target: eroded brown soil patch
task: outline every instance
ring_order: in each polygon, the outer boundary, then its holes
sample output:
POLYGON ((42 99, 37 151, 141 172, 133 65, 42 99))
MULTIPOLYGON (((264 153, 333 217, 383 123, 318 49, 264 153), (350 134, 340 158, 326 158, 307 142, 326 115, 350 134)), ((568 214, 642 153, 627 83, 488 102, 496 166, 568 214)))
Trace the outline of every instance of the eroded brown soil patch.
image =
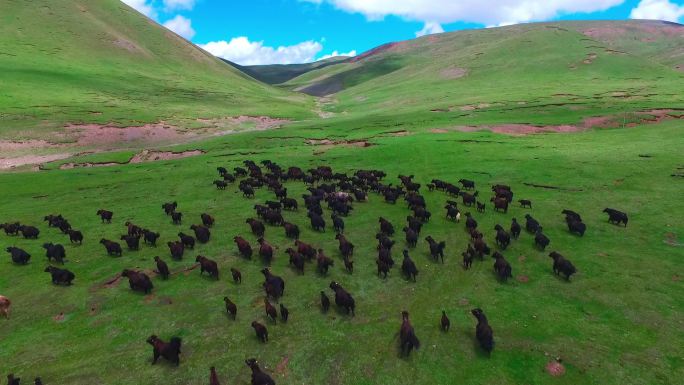
POLYGON ((684 244, 678 242, 676 234, 672 233, 673 232, 669 232, 665 234, 665 238, 664 242, 667 244, 671 246, 677 247, 684 246, 684 244))
POLYGON ((556 361, 550 361, 546 366, 546 370, 550 375, 555 377, 562 376, 565 372, 565 368, 560 362, 556 361))
MULTIPOLYGON (((63 132, 53 135, 60 143, 51 142, 47 140, 0 140, 0 170, 15 168, 28 165, 38 165, 68 158, 82 154, 83 148, 92 148, 91 153, 115 149, 148 147, 152 145, 185 143, 207 137, 225 135, 249 131, 260 131, 277 128, 290 121, 261 116, 240 116, 211 119, 197 119, 204 127, 193 129, 185 129, 163 122, 138 126, 120 127, 112 125, 90 124, 73 124, 65 126, 63 132), (38 151, 55 149, 64 150, 59 153, 47 154, 38 151), (27 155, 26 152, 35 152, 27 155)), ((183 154, 152 151, 147 152, 143 151, 139 159, 135 157, 128 162, 134 163, 158 160, 175 159, 181 157, 193 156, 197 154, 183 154)), ((116 164, 81 163, 67 164, 62 168, 89 167, 98 167, 116 164)), ((91 111, 92 116, 102 112, 91 111)))
POLYGON ((30 165, 36 165, 69 158, 74 155, 70 153, 58 153, 60 154, 40 155, 27 155, 8 158, 0 158, 0 170, 7 170, 23 166, 30 165))
POLYGON ((468 74, 468 70, 464 68, 455 67, 451 67, 440 71, 440 77, 444 79, 458 79, 464 77, 468 74))
POLYGON ((65 137, 74 139, 79 146, 87 146, 98 147, 118 144, 130 142, 149 143, 168 142, 176 142, 189 137, 195 137, 195 133, 189 132, 182 133, 179 128, 161 123, 156 124, 147 124, 142 126, 120 127, 105 125, 92 124, 74 125, 69 125, 65 127, 66 132, 65 137))
POLYGON ((30 140, 18 141, 0 140, 0 151, 10 151, 25 150, 47 148, 51 148, 60 147, 60 145, 43 140, 30 140))
POLYGON ((284 356, 281 361, 277 364, 276 368, 276 372, 282 376, 287 377, 289 371, 288 368, 289 358, 288 356, 284 356))
POLYGON ((234 129, 246 125, 253 125, 251 130, 260 131, 271 129, 279 127, 289 122, 289 120, 272 118, 265 116, 240 116, 236 117, 231 117, 212 119, 206 119, 202 118, 196 119, 209 127, 224 130, 217 133, 218 135, 234 133, 234 129))

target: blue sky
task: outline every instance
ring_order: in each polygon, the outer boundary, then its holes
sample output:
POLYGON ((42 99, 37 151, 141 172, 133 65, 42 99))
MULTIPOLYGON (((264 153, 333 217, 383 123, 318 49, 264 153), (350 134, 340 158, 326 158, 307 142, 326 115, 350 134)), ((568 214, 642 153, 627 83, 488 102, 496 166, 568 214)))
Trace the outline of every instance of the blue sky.
POLYGON ((339 54, 354 55, 388 42, 408 39, 427 34, 471 28, 479 28, 537 21, 560 20, 645 18, 684 22, 684 0, 121 0, 146 15, 215 55, 246 65, 261 64, 283 64, 308 62, 339 54))

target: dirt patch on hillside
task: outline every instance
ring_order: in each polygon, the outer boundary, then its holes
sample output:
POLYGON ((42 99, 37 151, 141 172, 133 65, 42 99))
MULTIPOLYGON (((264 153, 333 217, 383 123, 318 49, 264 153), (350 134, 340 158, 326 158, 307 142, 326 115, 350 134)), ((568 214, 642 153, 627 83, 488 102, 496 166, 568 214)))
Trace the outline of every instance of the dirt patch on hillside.
POLYGON ((550 361, 546 366, 546 370, 550 375, 555 377, 562 376, 565 372, 565 368, 560 362, 556 361, 550 361))
MULTIPOLYGON (((57 143, 46 140, 0 140, 0 171, 28 165, 39 165, 84 154, 116 149, 148 147, 153 145, 180 144, 212 136, 218 136, 250 131, 260 131, 278 128, 290 121, 262 116, 240 116, 211 119, 197 119, 204 127, 186 130, 163 122, 139 126, 119 127, 111 125, 89 124, 72 124, 64 127, 64 132, 54 135, 61 143, 57 143), (25 155, 26 152, 36 152, 55 149, 64 150, 59 153, 41 155, 37 154, 25 155), (88 152, 82 152, 83 147, 95 149, 88 152)), ((177 153, 150 151, 144 152, 128 161, 131 163, 182 158, 200 154, 196 152, 177 153)), ((119 163, 71 163, 61 167, 66 169, 80 167, 92 167, 111 166, 119 163)), ((35 167, 36 172, 41 167, 35 167)))
POLYGON ((78 146, 89 146, 100 147, 130 142, 147 144, 152 143, 180 143, 208 136, 225 135, 243 131, 261 131, 276 128, 290 121, 264 116, 239 116, 237 117, 207 118, 200 118, 196 120, 204 125, 203 129, 188 130, 162 122, 137 126, 119 127, 111 125, 89 124, 72 124, 65 127, 65 138, 75 141, 78 146))
POLYGON ((582 60, 583 64, 592 64, 594 60, 596 60, 598 56, 596 53, 589 53, 583 61, 582 60))
POLYGON ((53 148, 60 147, 60 145, 43 140, 34 140, 16 141, 0 140, 0 151, 9 151, 28 150, 32 149, 53 148))
POLYGON ((603 117, 589 117, 584 119, 582 126, 586 128, 598 127, 603 128, 611 128, 616 127, 619 123, 612 117, 605 116, 603 117))
POLYGON ((132 53, 140 53, 141 50, 137 45, 130 41, 122 38, 118 38, 112 42, 113 44, 114 45, 118 47, 126 50, 132 53))
POLYGON ((661 21, 640 21, 639 24, 629 24, 629 29, 621 27, 601 27, 589 28, 582 31, 584 35, 606 43, 610 43, 617 38, 622 36, 630 32, 643 34, 647 36, 640 40, 644 42, 652 42, 656 41, 658 37, 684 37, 684 27, 673 23, 671 24, 661 21))
POLYGON ((525 275, 518 275, 516 278, 519 282, 524 283, 528 283, 529 281, 529 277, 525 275))
MULTIPOLYGON (((478 103, 480 104, 466 105, 458 107, 459 110, 464 112, 478 110, 488 108, 492 106, 492 104, 488 103, 478 103)), ((450 111, 454 109, 452 108, 451 107, 450 111)))
POLYGON ((59 153, 61 154, 41 155, 31 155, 21 156, 10 158, 0 158, 0 170, 8 170, 23 166, 30 165, 36 165, 69 158, 74 155, 70 153, 59 153))
POLYGON ((74 139, 79 146, 104 146, 114 144, 119 144, 129 142, 149 143, 168 142, 178 142, 185 139, 197 136, 191 132, 181 132, 179 128, 161 123, 157 124, 147 124, 142 126, 120 127, 105 125, 92 124, 76 125, 69 125, 65 127, 67 137, 74 139))
POLYGON ((684 246, 684 244, 678 242, 676 234, 672 233, 673 232, 669 232, 665 234, 665 238, 664 243, 665 243, 670 246, 676 247, 680 247, 684 246))
POLYGON ((605 41, 607 39, 613 39, 619 37, 623 35, 627 32, 624 28, 614 27, 597 27, 593 28, 584 29, 583 33, 584 35, 601 41, 605 41))
POLYGON ((288 366, 289 361, 289 357, 288 356, 284 356, 281 361, 277 364, 276 368, 276 372, 282 376, 287 377, 289 373, 288 366))
POLYGON ((456 67, 452 67, 443 70, 439 72, 441 78, 446 79, 458 79, 464 77, 468 74, 468 70, 463 68, 456 67))
POLYGON ((251 130, 256 131, 261 131, 279 127, 289 122, 290 120, 273 118, 265 116, 244 116, 219 118, 211 119, 201 118, 196 120, 210 127, 223 130, 227 129, 227 131, 217 132, 218 135, 235 133, 234 129, 242 126, 253 125, 251 130))

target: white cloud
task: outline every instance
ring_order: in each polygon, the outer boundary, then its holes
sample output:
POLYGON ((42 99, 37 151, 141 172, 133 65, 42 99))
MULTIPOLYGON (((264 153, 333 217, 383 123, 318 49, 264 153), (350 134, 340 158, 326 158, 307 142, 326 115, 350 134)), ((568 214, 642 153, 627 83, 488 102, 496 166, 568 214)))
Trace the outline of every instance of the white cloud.
POLYGON ((184 17, 180 15, 178 15, 162 24, 163 26, 174 32, 179 35, 189 40, 193 38, 195 34, 195 30, 192 28, 192 24, 191 20, 184 17))
POLYGON ((642 0, 636 8, 632 9, 630 16, 633 19, 640 19, 663 20, 673 22, 678 22, 684 15, 684 7, 673 3, 668 0, 642 0))
POLYGON ((489 25, 498 25, 502 23, 515 23, 546 20, 556 17, 562 14, 577 13, 589 13, 604 10, 623 3, 623 0, 454 0, 301 0, 319 4, 323 2, 329 2, 339 9, 352 13, 360 13, 364 15, 370 20, 377 20, 389 15, 393 15, 412 20, 444 24, 460 21, 489 25))
POLYGON ((126 4, 135 9, 141 13, 151 18, 156 18, 156 12, 153 6, 152 1, 144 0, 121 0, 126 4))
POLYGON ((195 7, 196 0, 163 0, 164 7, 166 11, 187 10, 191 10, 195 7))
POLYGON ((434 22, 426 22, 424 26, 421 30, 416 32, 416 37, 421 37, 427 35, 441 33, 445 32, 444 31, 444 30, 441 25, 441 24, 434 22))
POLYGON ((317 55, 323 48, 321 43, 314 41, 307 41, 291 46, 281 46, 276 48, 265 46, 263 41, 255 42, 250 41, 247 37, 237 37, 227 41, 217 41, 198 45, 202 48, 214 55, 231 61, 241 65, 285 64, 301 63, 305 63, 314 61, 317 55))
POLYGON ((357 51, 355 50, 350 51, 345 53, 341 53, 336 50, 331 53, 332 54, 325 55, 316 60, 323 60, 335 57, 344 56, 349 57, 353 57, 357 55, 357 51))

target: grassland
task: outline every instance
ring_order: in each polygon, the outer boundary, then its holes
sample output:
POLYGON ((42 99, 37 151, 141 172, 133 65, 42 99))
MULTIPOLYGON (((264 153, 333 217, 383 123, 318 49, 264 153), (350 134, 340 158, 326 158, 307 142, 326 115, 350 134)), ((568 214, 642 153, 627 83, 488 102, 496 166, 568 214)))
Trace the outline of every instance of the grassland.
MULTIPOLYGON (((57 288, 48 283, 40 245, 43 241, 67 241, 56 231, 42 226, 41 241, 29 241, 0 236, 0 245, 25 247, 35 258, 25 267, 12 266, 7 258, 0 266, 0 287, 15 303, 14 317, 0 328, 2 369, 27 375, 40 374, 51 383, 166 384, 204 384, 208 366, 216 365, 226 382, 247 383, 249 372, 242 362, 247 356, 258 356, 279 383, 390 384, 467 383, 672 384, 682 375, 682 290, 680 262, 682 257, 681 179, 670 176, 681 164, 681 124, 673 121, 636 128, 513 137, 483 132, 436 134, 416 129, 410 136, 394 137, 386 127, 369 134, 370 148, 336 146, 321 154, 321 148, 303 144, 318 127, 234 135, 204 143, 207 155, 183 160, 92 169, 0 175, 4 195, 0 208, 3 219, 39 224, 43 215, 59 211, 86 234, 84 246, 67 246, 69 268, 78 275, 74 287, 57 288), (355 273, 349 276, 343 269, 332 233, 318 234, 308 229, 304 211, 285 215, 304 229, 302 238, 326 249, 337 261, 328 278, 318 276, 310 264, 302 277, 288 268, 284 250, 288 245, 281 228, 267 228, 267 238, 279 248, 272 269, 287 280, 287 293, 282 302, 292 310, 290 323, 270 326, 271 340, 266 346, 258 343, 248 323, 263 318, 260 262, 240 259, 231 240, 238 233, 254 241, 244 221, 254 204, 272 196, 261 190, 255 200, 243 199, 234 186, 222 193, 211 187, 216 165, 235 167, 244 159, 265 160, 304 167, 327 164, 342 172, 371 167, 386 169, 390 180, 400 173, 415 173, 417 180, 473 178, 486 197, 486 186, 499 182, 512 184, 518 197, 532 199, 536 206, 530 213, 541 221, 552 242, 550 248, 571 257, 580 271, 570 284, 552 275, 548 256, 532 248, 533 238, 526 233, 504 253, 513 265, 514 277, 529 277, 529 282, 498 283, 491 270, 492 261, 476 262, 471 271, 461 269, 459 255, 468 242, 464 227, 442 219, 443 193, 425 193, 435 217, 422 232, 447 241, 446 264, 433 264, 423 243, 411 253, 421 269, 417 284, 406 282, 395 268, 386 281, 374 276, 376 217, 387 216, 399 227, 407 212, 403 204, 388 205, 372 194, 369 203, 359 203, 347 222, 347 236, 357 245, 355 273), (119 237, 127 219, 161 232, 163 244, 207 211, 218 217, 212 241, 171 265, 173 271, 189 267, 196 253, 218 259, 223 275, 219 283, 200 277, 198 271, 176 274, 167 283, 156 279, 154 295, 144 296, 130 292, 125 281, 108 289, 101 285, 124 268, 153 269, 152 256, 168 254, 163 246, 125 253, 119 260, 106 257, 97 239, 119 237), (318 294, 332 279, 342 282, 358 299, 357 317, 350 318, 334 311, 325 316, 318 309, 318 294), (143 340, 150 334, 181 336, 185 342, 182 367, 150 366, 150 350, 143 340), (424 347, 406 361, 397 357, 398 312, 408 308, 424 347), (491 358, 479 353, 473 338, 474 321, 467 311, 482 306, 495 329, 497 346, 491 358), (583 239, 568 234, 559 211, 569 207, 583 214, 590 230, 583 239), (609 225, 600 210, 607 205, 628 211, 631 223, 626 229, 609 225), (182 227, 172 226, 159 205, 176 199, 187 218, 182 227), (568 372, 554 379, 544 371, 545 364, 560 356, 568 372), (226 294, 235 300, 240 310, 236 322, 226 318, 221 300, 226 294), (104 206, 117 212, 113 225, 101 225, 94 212, 104 206), (452 317, 452 331, 442 335, 437 326, 442 308, 452 317), (244 284, 234 285, 226 272, 231 265, 243 270, 244 284), (558 190, 532 188, 524 183, 558 186, 558 190), (63 312, 64 321, 52 319, 63 312)), ((507 214, 474 214, 485 231, 530 212, 516 207, 507 214)), ((293 197, 303 192, 302 185, 287 183, 293 197)), ((344 137, 345 126, 336 126, 335 132, 344 137)))
MULTIPOLYGON (((684 374, 683 204, 682 167, 682 75, 676 69, 681 40, 670 25, 599 23, 525 26, 433 36, 396 45, 351 63, 336 64, 307 73, 279 87, 307 87, 333 76, 340 93, 317 100, 315 117, 313 99, 253 81, 157 27, 116 1, 40 1, 33 10, 14 1, 0 19, 0 54, 0 82, 10 85, 0 95, 2 138, 43 139, 71 123, 112 123, 123 126, 168 121, 188 130, 196 128, 197 119, 257 114, 292 119, 292 124, 265 132, 245 132, 162 148, 171 150, 202 149, 205 155, 179 160, 59 171, 63 162, 124 163, 140 149, 136 143, 123 143, 113 152, 86 154, 45 164, 44 171, 0 173, 0 220, 38 225, 42 232, 38 241, 0 235, 0 248, 20 246, 34 255, 29 266, 14 266, 5 254, 0 261, 0 293, 14 300, 12 319, 0 321, 0 374, 13 372, 27 380, 40 374, 46 384, 205 384, 209 366, 216 365, 223 383, 250 383, 244 358, 256 356, 280 384, 676 384, 684 374), (421 184, 433 179, 474 179, 485 202, 490 184, 511 184, 517 197, 533 200, 534 210, 513 207, 508 214, 472 212, 491 245, 494 225, 530 213, 541 221, 554 249, 569 257, 580 271, 569 284, 553 275, 548 255, 533 248, 533 238, 525 232, 504 254, 513 266, 514 280, 500 284, 492 273, 492 260, 479 261, 467 272, 459 264, 468 239, 464 226, 443 219, 444 193, 424 191, 433 218, 421 233, 447 242, 445 265, 432 262, 423 241, 411 254, 420 269, 417 283, 405 282, 396 267, 385 281, 375 275, 377 217, 384 216, 400 228, 408 212, 404 204, 387 205, 374 193, 346 219, 348 237, 356 246, 354 275, 344 272, 332 231, 321 234, 310 231, 304 209, 284 216, 302 227, 302 239, 322 248, 337 261, 327 278, 319 276, 309 264, 303 277, 288 268, 284 250, 291 245, 280 228, 268 227, 265 238, 278 247, 272 270, 288 282, 283 302, 291 311, 289 324, 269 325, 271 342, 259 344, 249 324, 263 319, 261 261, 240 259, 231 240, 237 234, 255 242, 243 220, 254 215, 252 206, 273 196, 261 190, 253 200, 244 199, 234 186, 219 192, 212 186, 217 166, 236 167, 244 160, 273 160, 284 167, 330 165, 339 173, 374 167, 387 171, 387 183, 398 183, 397 174, 413 174, 421 184), (40 244, 49 241, 67 244, 69 240, 40 220, 49 213, 61 213, 86 236, 83 246, 67 245, 67 267, 78 276, 73 287, 51 286, 40 244), (160 246, 107 258, 99 238, 119 239, 127 220, 162 233, 160 246), (202 211, 217 217, 211 242, 187 253, 183 261, 171 263, 165 243, 198 221, 202 211), (104 286, 124 268, 152 270, 155 255, 164 257, 176 273, 168 282, 154 278, 155 290, 149 297, 132 292, 125 281, 104 286), (318 292, 336 279, 357 298, 357 317, 351 318, 334 310, 324 315, 318 309, 318 292), (151 349, 144 341, 153 332, 163 338, 179 335, 184 343, 181 367, 151 366, 151 349), (503 124, 576 125, 579 132, 512 136, 485 131, 462 132, 463 127, 490 127, 503 124), (408 309, 423 346, 408 359, 398 358, 399 311, 408 309), (474 338, 473 307, 482 307, 495 331, 496 347, 490 358, 480 352, 474 338), (222 276, 216 283, 190 268, 197 253, 218 260, 222 276), (560 211, 566 207, 581 213, 589 229, 582 239, 568 233, 560 211), (628 228, 607 224, 602 208, 613 207, 630 213, 628 228), (183 226, 174 226, 159 205, 175 199, 185 216, 183 226), (582 127, 583 119, 610 115, 617 128, 582 127), (226 317, 222 299, 227 294, 240 308, 236 322, 226 317), (61 39, 48 28, 28 28, 20 22, 28 18, 67 32, 61 39), (553 378, 543 368, 560 357, 567 373, 553 378), (453 330, 444 335, 437 326, 442 309, 450 315, 453 330), (95 212, 102 207, 116 212, 112 225, 101 224, 95 212), (229 279, 228 268, 239 267, 245 281, 238 286, 229 279), (310 146, 311 139, 336 141, 338 145, 310 146), (649 118, 638 111, 669 110, 649 118), (367 146, 344 145, 348 141, 365 141, 367 146), (606 30, 621 33, 586 35, 606 30)), ((292 197, 305 192, 302 184, 286 183, 292 197)), ((405 244, 398 235, 395 259, 405 244)))

